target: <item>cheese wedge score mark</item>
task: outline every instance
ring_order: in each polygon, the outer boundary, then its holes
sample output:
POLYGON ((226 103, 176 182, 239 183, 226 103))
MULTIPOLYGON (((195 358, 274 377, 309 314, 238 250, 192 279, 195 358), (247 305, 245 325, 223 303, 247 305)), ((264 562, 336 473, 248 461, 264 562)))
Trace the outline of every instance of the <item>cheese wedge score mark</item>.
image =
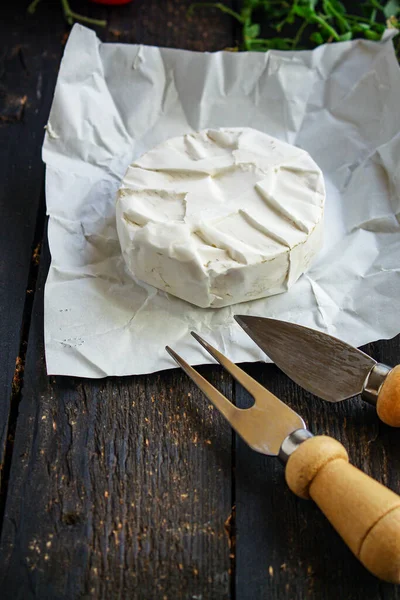
POLYGON ((223 128, 214 130, 210 129, 170 139, 146 153, 128 168, 117 196, 116 207, 117 228, 123 255, 129 270, 134 277, 200 307, 220 307, 281 293, 287 290, 307 268, 322 244, 325 190, 322 172, 307 152, 250 128, 223 128))

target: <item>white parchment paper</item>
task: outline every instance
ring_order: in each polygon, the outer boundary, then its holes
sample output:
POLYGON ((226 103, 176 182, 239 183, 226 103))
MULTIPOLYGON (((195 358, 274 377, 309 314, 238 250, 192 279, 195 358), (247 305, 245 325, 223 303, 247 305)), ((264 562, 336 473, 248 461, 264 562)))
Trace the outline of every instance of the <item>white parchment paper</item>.
POLYGON ((142 46, 100 43, 92 31, 75 24, 61 66, 42 153, 46 164, 46 192, 49 217, 49 240, 52 259, 45 292, 45 336, 48 373, 92 377, 149 373, 175 366, 163 347, 169 344, 193 364, 212 362, 190 335, 193 328, 236 362, 267 359, 233 320, 233 314, 252 314, 288 320, 324 330, 355 345, 393 336, 400 331, 400 76, 389 33, 383 42, 356 41, 323 46, 313 51, 254 53, 202 53, 142 46), (122 260, 115 224, 115 193, 129 163, 145 151, 170 137, 207 127, 250 126, 306 149, 323 170, 327 186, 324 250, 308 272, 285 294, 220 309, 200 309, 129 277, 122 260))

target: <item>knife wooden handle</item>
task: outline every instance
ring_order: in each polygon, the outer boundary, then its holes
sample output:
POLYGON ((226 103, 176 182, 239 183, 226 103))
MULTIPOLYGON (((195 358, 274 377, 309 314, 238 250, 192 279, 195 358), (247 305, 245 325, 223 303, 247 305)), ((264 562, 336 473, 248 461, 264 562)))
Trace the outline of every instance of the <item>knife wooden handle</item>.
POLYGON ((313 499, 355 555, 368 570, 379 578, 394 583, 400 583, 400 497, 349 463, 346 450, 339 442, 327 436, 317 436, 304 441, 289 457, 286 467, 286 480, 290 489, 300 497, 313 499))
POLYGON ((379 417, 384 423, 394 427, 400 427, 400 364, 391 370, 388 374, 379 392, 376 408, 379 417))

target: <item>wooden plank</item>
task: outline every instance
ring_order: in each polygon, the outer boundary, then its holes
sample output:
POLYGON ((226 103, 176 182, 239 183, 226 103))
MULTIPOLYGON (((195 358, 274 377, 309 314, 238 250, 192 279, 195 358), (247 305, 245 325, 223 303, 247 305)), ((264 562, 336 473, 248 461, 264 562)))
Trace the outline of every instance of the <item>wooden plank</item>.
MULTIPOLYGON (((193 2, 189 0, 135 0, 130 4, 112 8, 90 3, 84 3, 80 0, 70 0, 71 8, 84 15, 100 19, 107 19, 108 24, 106 29, 96 27, 96 32, 101 39, 108 42, 139 43, 164 47, 172 47, 198 51, 216 51, 232 46, 235 24, 229 16, 211 8, 197 10, 193 16, 188 16, 188 10, 193 2)), ((234 3, 229 0, 224 0, 224 4, 229 7, 234 3)))
MULTIPOLYGON (((235 493, 236 509, 236 598, 256 600, 260 598, 298 600, 313 598, 358 600, 372 598, 394 599, 399 597, 398 587, 383 583, 368 573, 353 556, 314 504, 300 500, 289 491, 284 480, 284 470, 277 460, 254 453, 241 440, 237 440, 235 461, 236 471, 235 493)), ((333 405, 322 401, 303 391, 286 377, 274 366, 251 365, 246 370, 304 417, 310 429, 315 433, 326 433, 340 440, 350 453, 351 462, 400 494, 400 442, 398 431, 380 423, 373 408, 358 398, 333 405)), ((400 336, 392 340, 369 345, 365 350, 378 359, 392 365, 400 362, 400 336)), ((246 395, 240 389, 235 391, 238 405, 243 407, 246 395)))
MULTIPOLYGON (((150 376, 92 381, 70 378, 48 378, 45 372, 43 338, 43 290, 49 259, 47 247, 42 258, 31 324, 25 371, 1 541, 0 582, 3 598, 139 598, 227 598, 230 590, 229 538, 224 527, 231 510, 231 466, 232 434, 229 427, 180 371, 176 370, 150 376)), ((231 45, 231 21, 220 15, 207 24, 208 38, 202 36, 205 17, 193 23, 182 21, 189 3, 175 0, 162 3, 137 1, 121 10, 110 11, 74 2, 73 7, 99 17, 108 16, 110 29, 99 34, 105 39, 190 47, 203 38, 201 49, 231 45)), ((231 392, 231 382, 218 368, 208 367, 201 370, 228 396, 231 392)), ((43 3, 40 15, 45 14, 47 4, 43 3)))
MULTIPOLYGON (((224 524, 231 508, 231 430, 216 410, 211 410, 200 393, 178 369, 155 375, 94 381, 45 376, 42 304, 44 281, 49 258, 46 250, 36 296, 14 452, 13 463, 1 545, 0 587, 8 592, 3 598, 64 598, 87 597, 106 598, 225 598, 229 590, 229 546, 224 524)), ((231 394, 230 380, 216 367, 201 369, 225 394, 231 394)))
MULTIPOLYGON (((14 394, 17 402, 27 333, 31 306, 32 291, 35 281, 35 249, 41 238, 44 220, 43 182, 44 171, 41 160, 41 147, 45 124, 51 103, 57 68, 62 49, 61 43, 64 24, 61 19, 55 19, 51 28, 42 28, 40 38, 32 28, 32 22, 26 18, 26 2, 19 1, 4 5, 0 22, 1 49, 0 54, 0 193, 0 353, 2 357, 2 368, 0 372, 0 465, 2 461, 8 426, 12 384, 17 356, 19 369, 15 374, 14 394)), ((51 6, 48 12, 49 19, 54 16, 51 6)))
MULTIPOLYGON (((394 586, 380 584, 360 567, 312 504, 297 499, 286 489, 280 464, 247 450, 239 441, 235 452, 237 518, 230 521, 230 540, 222 527, 231 507, 231 435, 229 429, 188 381, 177 371, 153 376, 91 382, 83 380, 45 377, 42 337, 42 292, 48 260, 48 253, 42 265, 33 318, 2 540, 0 583, 4 598, 126 598, 225 598, 229 596, 229 548, 237 532, 236 577, 236 598, 398 598, 394 586)), ((354 462, 398 491, 398 434, 379 424, 371 407, 354 401, 331 407, 304 394, 273 367, 250 366, 248 371, 303 413, 313 431, 323 431, 340 438, 350 451, 354 462)), ((217 20, 224 36, 199 39, 205 32, 210 36, 211 15, 190 25, 180 37, 181 18, 188 3, 165 2, 161 11, 159 2, 139 0, 117 13, 87 6, 93 15, 110 17, 110 29, 100 34, 104 39, 212 49, 231 44, 224 21, 217 20)), ((390 363, 399 358, 398 340, 371 346, 376 357, 390 363)), ((232 390, 230 381, 216 368, 202 369, 228 396, 232 390)), ((233 390, 240 405, 245 400, 241 390, 233 390)), ((84 10, 78 1, 74 3, 75 10, 84 10)))
MULTIPOLYGON (((284 480, 284 470, 277 460, 254 453, 240 439, 236 439, 234 465, 236 474, 234 496, 236 506, 235 517, 236 548, 235 559, 235 586, 236 598, 242 600, 277 599, 300 600, 311 598, 358 600, 365 599, 398 599, 400 595, 398 587, 380 582, 366 571, 353 556, 312 502, 303 501, 295 497, 288 489, 284 480)), ((353 463, 400 494, 400 444, 398 432, 380 423, 373 408, 356 398, 333 406, 303 391, 286 377, 274 366, 249 365, 246 370, 288 403, 303 416, 313 433, 326 433, 340 440, 348 450, 353 463)), ((400 335, 393 339, 368 345, 364 350, 376 359, 390 365, 400 363, 400 335)), ((234 391, 238 406, 248 406, 249 398, 238 385, 234 391)), ((349 9, 352 3, 343 2, 349 9)))
MULTIPOLYGON (((36 275, 32 257, 43 232, 44 206, 42 193, 44 178, 44 168, 41 161, 41 145, 52 98, 59 63, 68 30, 62 16, 61 3, 40 3, 34 16, 26 15, 26 2, 19 0, 4 7, 0 27, 2 46, 0 54, 0 175, 2 183, 0 190, 0 292, 0 355, 5 358, 0 375, 0 465, 2 461, 8 426, 12 380, 16 373, 16 405, 19 392, 19 372, 15 373, 16 359, 22 369, 31 308, 31 297, 26 298, 34 286, 36 275), (27 329, 23 333, 23 315, 25 306, 27 329), (29 282, 30 269, 34 271, 29 282)), ((80 1, 71 2, 71 8, 97 18, 109 18, 109 27, 105 30, 97 28, 99 36, 109 41, 136 42, 201 50, 221 49, 232 42, 230 17, 201 10, 195 19, 187 19, 186 15, 190 2, 173 1, 162 3, 136 0, 133 4, 113 10, 80 1)))

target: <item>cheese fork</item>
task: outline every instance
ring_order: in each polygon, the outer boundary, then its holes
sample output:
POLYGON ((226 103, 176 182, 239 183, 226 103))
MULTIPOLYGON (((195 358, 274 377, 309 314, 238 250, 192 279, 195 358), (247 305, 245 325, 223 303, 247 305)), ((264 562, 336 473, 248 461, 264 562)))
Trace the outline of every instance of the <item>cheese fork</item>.
POLYGON ((290 489, 301 498, 313 499, 354 554, 369 571, 381 579, 394 583, 400 583, 400 497, 349 463, 346 450, 338 441, 327 436, 314 436, 308 431, 302 418, 294 411, 193 331, 192 336, 254 397, 254 404, 248 409, 239 409, 167 345, 166 349, 171 356, 229 422, 233 428, 252 449, 266 455, 277 456, 285 466, 285 478, 290 489))

